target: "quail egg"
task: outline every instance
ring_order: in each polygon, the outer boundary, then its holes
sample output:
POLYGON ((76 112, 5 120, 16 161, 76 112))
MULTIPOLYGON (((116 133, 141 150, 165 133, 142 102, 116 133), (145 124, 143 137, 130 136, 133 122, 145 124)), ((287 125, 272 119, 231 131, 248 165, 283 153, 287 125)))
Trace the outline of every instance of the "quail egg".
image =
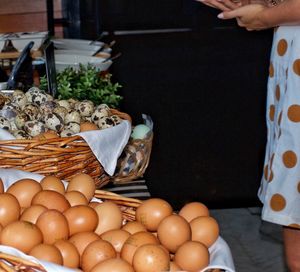
POLYGON ((34 120, 38 118, 39 112, 39 107, 36 105, 29 103, 30 104, 26 104, 23 109, 23 112, 29 116, 30 120, 34 120))
POLYGON ((67 116, 68 110, 63 106, 58 106, 54 108, 53 113, 55 113, 59 115, 62 119, 64 122, 65 118, 66 114, 67 116))
POLYGON ((14 120, 14 122, 16 126, 19 130, 23 130, 24 128, 25 123, 30 120, 29 116, 25 113, 23 112, 21 112, 17 114, 14 120))
POLYGON ((25 131, 21 130, 12 130, 12 132, 11 132, 13 136, 17 139, 26 139, 31 138, 25 131))
POLYGON ((20 90, 16 90, 16 92, 15 90, 12 96, 12 102, 17 104, 20 108, 23 108, 28 102, 26 95, 21 91, 20 90))
POLYGON ((65 124, 67 124, 71 122, 74 122, 80 124, 81 118, 80 114, 79 112, 75 110, 72 110, 68 112, 65 116, 65 121, 64 119, 65 124))
POLYGON ((46 102, 40 105, 39 109, 41 114, 44 115, 48 115, 46 114, 51 113, 58 104, 56 102, 52 101, 46 101, 46 102))
POLYGON ((33 95, 36 95, 42 91, 37 87, 31 87, 25 94, 28 101, 29 102, 33 102, 32 99, 33 95))
POLYGON ((1 115, 7 119, 9 120, 13 120, 15 118, 19 111, 18 112, 18 107, 16 107, 16 105, 10 102, 9 103, 4 105, 1 111, 1 115))
POLYGON ((69 103, 71 109, 74 109, 75 108, 75 104, 79 102, 78 100, 71 98, 67 100, 69 103))
POLYGON ((32 137, 34 137, 40 134, 45 132, 46 131, 46 127, 45 126, 42 122, 35 120, 30 120, 25 123, 24 128, 25 132, 31 136, 32 137))
POLYGON ((8 130, 11 130, 11 125, 9 120, 4 117, 0 116, 0 128, 8 130))
POLYGON ((109 115, 109 110, 105 109, 106 108, 101 108, 97 107, 93 114, 92 113, 91 119, 93 123, 94 121, 95 125, 98 121, 100 119, 104 117, 108 117, 109 115))
POLYGON ((80 124, 79 124, 75 122, 69 122, 65 127, 64 129, 66 130, 70 130, 74 132, 75 133, 79 133, 80 131, 80 124))
POLYGON ((106 104, 101 104, 96 107, 100 109, 105 109, 109 111, 110 109, 108 105, 106 104))
POLYGON ((15 120, 10 120, 10 125, 11 127, 10 131, 17 130, 18 130, 18 129, 14 121, 15 120))
POLYGON ((69 129, 64 129, 60 134, 61 137, 69 137, 75 134, 74 131, 73 131, 69 129))
POLYGON ((111 115, 110 117, 113 121, 115 126, 116 125, 117 125, 121 123, 122 121, 122 120, 119 116, 115 115, 111 115))
POLYGON ((67 110, 71 110, 71 108, 70 103, 66 100, 57 100, 57 103, 61 106, 67 109, 67 110))
POLYGON ((80 115, 85 117, 87 116, 91 116, 94 111, 94 106, 93 102, 88 100, 83 100, 85 101, 80 102, 78 106, 78 110, 80 114, 80 115))
POLYGON ((0 109, 3 107, 8 100, 8 98, 4 95, 0 93, 0 109))
POLYGON ((37 93, 33 93, 31 97, 31 99, 32 103, 33 103, 39 106, 47 101, 47 94, 43 91, 41 91, 37 93))
POLYGON ((44 120, 45 122, 45 126, 50 129, 55 131, 60 132, 63 128, 64 126, 62 118, 58 114, 54 113, 49 113, 45 116, 44 120))
POLYGON ((114 121, 109 117, 102 117, 104 118, 100 118, 96 124, 100 129, 110 128, 110 127, 114 126, 114 121))

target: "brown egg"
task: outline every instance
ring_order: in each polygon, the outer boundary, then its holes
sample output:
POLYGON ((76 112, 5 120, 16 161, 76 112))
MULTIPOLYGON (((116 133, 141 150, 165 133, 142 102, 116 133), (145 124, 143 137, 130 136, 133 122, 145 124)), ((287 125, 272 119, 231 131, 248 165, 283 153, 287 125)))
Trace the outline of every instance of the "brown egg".
POLYGON ((21 211, 20 205, 17 199, 14 195, 7 193, 1 193, 0 196, 0 223, 3 227, 12 222, 18 219, 20 215, 20 209, 21 211))
POLYGON ((172 214, 173 210, 170 204, 166 201, 162 199, 158 198, 150 198, 150 199, 143 201, 143 203, 137 208, 136 213, 136 221, 140 222, 145 226, 147 230, 152 231, 156 231, 158 226, 162 219, 172 214))
POLYGON ((125 261, 121 259, 117 258, 113 258, 109 259, 99 263, 93 267, 90 271, 91 272, 102 272, 106 271, 115 272, 135 272, 132 266, 125 261))
POLYGON ((204 244, 208 247, 209 247, 216 241, 219 236, 219 227, 217 222, 213 217, 207 216, 201 216, 194 219, 190 222, 191 229, 192 231, 192 240, 194 241, 198 241, 204 244))
POLYGON ((206 246, 199 242, 195 241, 187 241, 179 247, 175 254, 174 260, 176 264, 177 264, 184 270, 192 272, 197 272, 203 269, 208 266, 209 262, 209 252, 206 246))
POLYGON ((29 207, 31 204, 32 199, 36 194, 42 190, 40 183, 33 179, 21 179, 10 185, 6 192, 11 194, 15 196, 18 200, 20 204, 21 207, 29 207))
POLYGON ((117 252, 121 252, 122 247, 125 242, 129 237, 131 234, 128 232, 124 230, 119 229, 117 230, 112 230, 105 232, 104 233, 100 235, 101 239, 102 239, 108 242, 113 246, 116 251, 117 252))
POLYGON ((81 232, 94 231, 96 228, 98 224, 98 216, 94 209, 88 206, 84 205, 76 205, 78 206, 71 207, 64 212, 64 216, 65 216, 68 222, 70 232, 70 236, 71 235, 81 232))
POLYGON ((67 192, 72 191, 78 191, 84 194, 85 196, 88 200, 89 201, 94 197, 96 188, 95 183, 92 177, 86 174, 82 173, 81 173, 72 178, 69 182, 67 186, 67 192))
POLYGON ((88 201, 87 199, 81 192, 77 191, 70 191, 65 193, 65 197, 68 201, 70 203, 71 207, 78 205, 88 205, 88 201))
POLYGON ((52 176, 47 176, 43 178, 40 182, 41 186, 42 186, 43 190, 50 190, 55 191, 59 193, 64 194, 65 192, 65 188, 63 183, 62 180, 57 177, 50 175, 52 176))
POLYGON ((133 257, 137 249, 141 246, 147 244, 159 244, 158 240, 152 233, 148 232, 140 232, 130 235, 130 236, 125 242, 121 250, 121 258, 128 262, 130 264, 132 264, 133 257))
POLYGON ((106 202, 100 203, 94 208, 94 209, 98 215, 99 221, 96 229, 95 232, 99 235, 107 231, 115 229, 120 229, 122 225, 123 220, 122 215, 122 213, 119 207, 114 202, 108 201, 104 201, 106 202))
POLYGON ((122 228, 122 229, 127 231, 131 234, 133 234, 137 232, 143 231, 147 231, 146 227, 141 223, 137 221, 130 221, 126 223, 122 228))
POLYGON ((24 252, 24 253, 28 253, 33 247, 41 243, 43 239, 42 233, 39 228, 35 225, 29 222, 25 221, 14 221, 5 226, 2 231, 0 235, 0 244, 10 246, 18 249, 24 252))
POLYGON ((170 262, 170 267, 169 271, 172 272, 170 271, 176 272, 174 271, 178 272, 183 270, 173 261, 170 262))
POLYGON ((176 214, 172 214, 162 220, 158 227, 157 234, 158 234, 158 238, 162 245, 166 247, 171 253, 175 253, 178 247, 185 242, 191 239, 191 229, 187 221, 182 217, 176 214))
POLYGON ((31 223, 35 224, 38 218, 43 212, 47 211, 47 208, 41 205, 32 205, 31 207, 25 208, 21 215, 20 220, 25 221, 31 222, 31 223))
POLYGON ((3 193, 4 191, 4 187, 2 179, 0 177, 0 193, 3 193))
POLYGON ((108 242, 100 239, 89 244, 85 249, 82 255, 81 260, 81 268, 85 271, 89 271, 97 264, 111 258, 116 258, 116 252, 112 245, 108 242))
POLYGON ((69 202, 66 199, 63 195, 55 191, 49 190, 44 190, 39 192, 34 196, 32 200, 31 205, 35 205, 37 204, 45 206, 48 209, 54 209, 63 212, 69 208, 70 206, 69 202))
POLYGON ((93 130, 99 130, 98 126, 91 122, 88 121, 80 123, 80 132, 88 131, 93 130))
POLYGON ((169 255, 161 246, 157 245, 146 244, 139 247, 136 251, 133 258, 133 267, 136 272, 150 272, 165 271, 169 271, 170 265, 170 257, 169 255))
POLYGON ((184 205, 179 212, 179 215, 183 217, 189 222, 195 218, 199 216, 209 216, 209 211, 207 207, 207 206, 200 202, 191 202, 184 205))
POLYGON ((64 239, 68 239, 69 235, 69 229, 68 222, 64 215, 60 212, 56 210, 47 210, 39 216, 36 223, 43 235, 43 243, 48 244, 53 244, 58 240, 64 239))
POLYGON ((59 240, 54 243, 54 246, 58 248, 63 258, 63 266, 71 268, 78 268, 80 264, 80 258, 79 253, 77 249, 74 244, 67 240, 59 240))
POLYGON ((81 232, 75 234, 69 238, 69 241, 76 247, 78 251, 80 256, 81 256, 83 252, 87 245, 88 245, 92 242, 100 239, 100 236, 93 232, 81 232))
POLYGON ((39 244, 31 249, 29 253, 29 255, 30 255, 36 258, 44 261, 51 262, 61 265, 63 264, 63 258, 58 248, 53 245, 45 244, 39 244))

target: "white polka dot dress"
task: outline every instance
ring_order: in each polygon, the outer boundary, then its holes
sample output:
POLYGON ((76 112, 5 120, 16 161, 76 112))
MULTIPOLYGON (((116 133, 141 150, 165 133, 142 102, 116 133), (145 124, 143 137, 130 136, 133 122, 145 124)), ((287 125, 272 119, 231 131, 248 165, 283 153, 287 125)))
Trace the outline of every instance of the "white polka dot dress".
POLYGON ((296 26, 284 26, 275 30, 269 71, 267 102, 267 142, 263 176, 258 195, 263 204, 262 219, 268 221, 278 224, 300 228, 300 27, 296 26))

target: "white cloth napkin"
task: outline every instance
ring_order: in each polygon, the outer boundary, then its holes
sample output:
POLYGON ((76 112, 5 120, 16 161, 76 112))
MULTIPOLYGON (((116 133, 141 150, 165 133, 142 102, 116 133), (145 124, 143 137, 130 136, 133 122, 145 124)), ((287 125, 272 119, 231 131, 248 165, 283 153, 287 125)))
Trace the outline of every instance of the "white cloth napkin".
MULTIPOLYGON (((205 272, 212 268, 217 269, 222 269, 228 272, 235 272, 235 269, 230 248, 222 237, 219 237, 215 243, 209 248, 210 256, 210 262, 209 266, 198 272, 205 272)), ((13 183, 18 180, 24 178, 31 178, 39 181, 44 177, 38 174, 12 169, 0 169, 0 177, 2 180, 5 190, 13 183)), ((34 259, 42 265, 44 266, 47 271, 52 272, 66 272, 77 271, 75 270, 71 270, 61 266, 55 265, 51 263, 46 262, 42 262, 30 256, 24 254, 13 248, 6 247, 0 246, 0 251, 7 253, 14 254, 23 254, 24 257, 34 259)), ((15 256, 21 256, 17 255, 15 256)))
MULTIPOLYGON (((106 173, 111 176, 113 175, 117 164, 117 161, 128 141, 131 133, 131 125, 129 121, 125 120, 119 124, 113 127, 101 130, 97 130, 78 133, 87 143, 94 154, 100 163, 103 167, 106 173)), ((3 129, 0 129, 0 140, 11 140, 16 138, 7 131, 3 129)))

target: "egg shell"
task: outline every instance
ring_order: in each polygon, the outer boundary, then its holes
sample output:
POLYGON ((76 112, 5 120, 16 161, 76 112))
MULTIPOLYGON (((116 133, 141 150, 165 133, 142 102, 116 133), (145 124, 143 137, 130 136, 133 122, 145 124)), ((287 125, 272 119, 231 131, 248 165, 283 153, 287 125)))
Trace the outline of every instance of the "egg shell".
POLYGON ((68 201, 70 203, 71 207, 78 205, 88 205, 88 201, 87 199, 81 192, 77 191, 70 191, 65 193, 65 197, 68 201))
POLYGON ((170 265, 170 257, 168 253, 159 245, 155 245, 147 244, 139 247, 136 251, 133 258, 133 267, 136 272, 148 272, 165 271, 169 271, 170 265))
POLYGON ((95 183, 92 177, 87 174, 83 173, 80 173, 73 177, 69 182, 67 186, 67 192, 72 191, 78 191, 85 195, 85 196, 88 200, 89 201, 94 197, 96 188, 95 183))
POLYGON ((195 241, 188 241, 186 242, 180 246, 175 254, 174 259, 175 263, 179 265, 184 271, 197 272, 203 269, 208 266, 209 262, 209 252, 206 246, 199 242, 195 241))
POLYGON ((133 257, 137 249, 141 246, 147 244, 154 244, 158 245, 159 243, 158 239, 151 233, 149 232, 138 232, 129 236, 129 237, 125 242, 121 250, 121 255, 120 253, 121 258, 128 262, 128 263, 132 265, 132 263, 133 257))
POLYGON ((133 234, 137 232, 143 231, 147 231, 146 227, 141 223, 137 221, 130 221, 128 222, 124 225, 122 226, 122 230, 126 230, 127 231, 131 234, 133 234))
POLYGON ((172 214, 163 219, 160 223, 158 227, 157 232, 158 238, 162 245, 166 247, 171 253, 175 253, 179 246, 185 242, 191 239, 191 228, 188 222, 182 217, 176 214, 172 214))
POLYGON ((19 203, 16 197, 13 195, 9 193, 1 193, 0 196, 0 224, 4 227, 10 223, 18 219, 20 215, 21 208, 19 203))
POLYGON ((144 139, 147 135, 151 129, 147 126, 143 124, 138 124, 140 125, 135 126, 133 129, 131 136, 134 139, 144 139))
POLYGON ((113 246, 108 242, 100 239, 93 242, 88 245, 85 249, 82 255, 81 260, 81 268, 85 271, 90 271, 95 265, 108 259, 117 257, 116 252, 113 246))
POLYGON ((192 202, 185 204, 180 210, 178 214, 183 217, 189 222, 195 218, 199 216, 209 216, 209 210, 206 205, 200 202, 192 202))
POLYGON ((59 240, 54 243, 54 246, 58 248, 62 256, 63 260, 63 266, 71 268, 78 268, 80 264, 80 256, 78 251, 76 247, 70 241, 66 240, 59 240))
POLYGON ((95 230, 98 224, 99 218, 98 220, 98 215, 94 209, 86 205, 79 205, 71 207, 64 212, 64 216, 65 216, 68 222, 70 234, 71 235, 81 232, 86 232, 95 230))
POLYGON ((156 231, 158 226, 161 221, 161 220, 170 215, 173 213, 173 209, 171 205, 166 201, 162 199, 158 198, 150 198, 150 199, 143 201, 141 205, 137 208, 136 213, 136 220, 141 223, 145 226, 147 230, 152 231, 156 231))
POLYGON ((107 260, 106 260, 94 266, 90 271, 91 272, 101 272, 105 271, 122 272, 135 272, 132 266, 125 261, 121 259, 117 258, 112 258, 107 260))
POLYGON ((122 213, 118 205, 113 202, 109 201, 104 201, 106 202, 99 203, 94 209, 98 215, 99 221, 95 231, 98 235, 100 235, 105 232, 111 230, 116 229, 120 229, 122 225, 123 220, 122 213))
POLYGON ((31 222, 31 223, 35 224, 40 215, 44 212, 47 211, 47 208, 41 205, 32 205, 32 206, 25 208, 22 213, 20 217, 20 220, 25 221, 31 222))
POLYGON ((125 242, 129 237, 131 235, 128 231, 120 229, 116 230, 112 230, 105 232, 104 233, 100 235, 101 239, 102 239, 110 243, 114 248, 116 252, 121 252, 121 250, 125 242))
POLYGON ((41 179, 40 183, 42 187, 43 190, 46 190, 55 191, 63 195, 65 194, 65 187, 62 181, 62 180, 57 177, 50 175, 51 176, 47 176, 41 179))
POLYGON ((216 241, 219 236, 219 226, 217 222, 213 217, 207 216, 199 216, 192 220, 190 223, 192 234, 192 240, 194 241, 198 241, 204 244, 208 247, 209 247, 216 241))
POLYGON ((58 248, 53 245, 45 244, 39 244, 30 250, 29 255, 41 260, 58 264, 58 265, 62 265, 63 263, 63 258, 58 248))
POLYGON ((56 210, 47 210, 40 215, 37 220, 36 223, 43 235, 43 243, 48 244, 54 244, 57 240, 64 239, 68 239, 69 235, 69 229, 68 222, 64 215, 60 212, 56 210))
POLYGON ((70 208, 70 205, 66 198, 61 194, 55 191, 49 190, 42 190, 35 195, 32 200, 31 205, 38 204, 45 206, 48 209, 54 209, 63 212, 69 208, 70 208))
POLYGON ((10 246, 20 250, 28 254, 30 250, 35 246, 42 243, 43 238, 42 233, 36 225, 26 221, 14 221, 5 226, 2 230, 0 234, 0 243, 3 245, 10 246))
POLYGON ((15 196, 18 200, 20 204, 20 206, 25 208, 30 206, 33 198, 38 192, 42 191, 42 187, 39 182, 33 179, 27 178, 23 179, 18 180, 8 187, 7 191, 6 192, 11 194, 15 196))
POLYGON ((78 251, 79 255, 81 256, 86 247, 92 242, 97 240, 101 239, 100 236, 93 232, 81 232, 73 235, 69 238, 69 241, 75 246, 78 251))

